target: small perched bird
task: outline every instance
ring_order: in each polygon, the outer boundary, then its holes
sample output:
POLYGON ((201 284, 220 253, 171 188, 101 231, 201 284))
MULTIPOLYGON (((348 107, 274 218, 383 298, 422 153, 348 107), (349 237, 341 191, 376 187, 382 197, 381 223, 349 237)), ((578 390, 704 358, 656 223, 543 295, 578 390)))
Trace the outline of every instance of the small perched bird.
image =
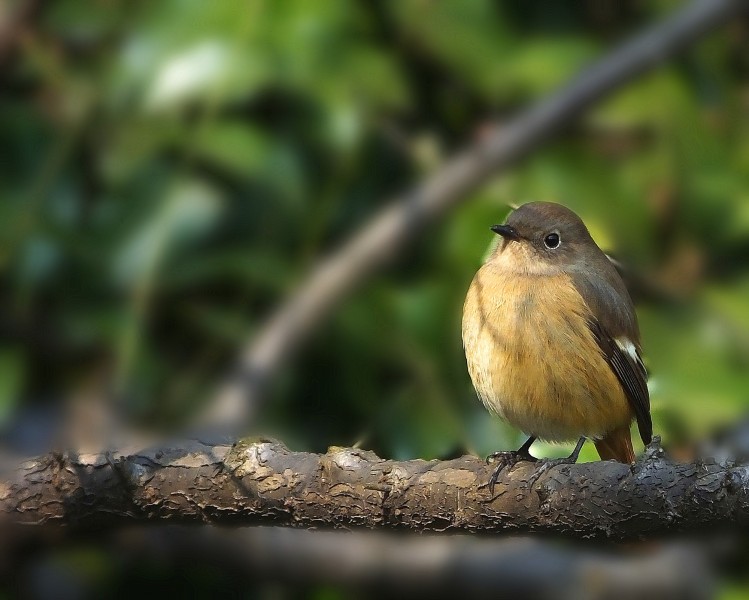
POLYGON ((579 440, 570 457, 546 461, 534 474, 532 481, 554 465, 575 463, 586 438, 592 438, 601 458, 630 463, 635 460, 629 425, 636 418, 642 441, 650 443, 652 436, 647 374, 640 356, 640 337, 636 314, 625 285, 609 259, 595 243, 581 219, 569 209, 556 203, 532 202, 515 209, 504 224, 490 228, 503 238, 471 283, 463 309, 462 334, 468 369, 475 389, 486 408, 530 436, 517 452, 496 452, 491 456, 498 464, 489 483, 491 493, 502 469, 522 460, 535 461, 529 450, 536 438, 554 442, 579 440))

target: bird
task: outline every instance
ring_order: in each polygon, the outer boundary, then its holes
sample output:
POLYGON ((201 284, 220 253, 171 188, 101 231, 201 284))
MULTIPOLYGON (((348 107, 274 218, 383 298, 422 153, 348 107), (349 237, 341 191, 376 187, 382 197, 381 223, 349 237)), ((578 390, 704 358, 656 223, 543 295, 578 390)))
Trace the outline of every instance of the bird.
POLYGON ((595 242, 581 218, 569 208, 553 202, 531 202, 514 209, 503 224, 490 227, 502 239, 472 279, 463 307, 462 337, 469 374, 479 398, 490 411, 530 437, 517 451, 494 452, 486 460, 498 463, 488 483, 491 495, 502 470, 522 461, 539 462, 529 451, 536 439, 552 442, 578 441, 569 457, 542 461, 529 480, 529 486, 553 466, 575 463, 587 438, 593 441, 601 459, 632 463, 635 459, 630 431, 631 421, 636 420, 640 436, 646 445, 653 439, 646 369, 642 359, 639 327, 634 306, 624 283, 611 261, 595 242))

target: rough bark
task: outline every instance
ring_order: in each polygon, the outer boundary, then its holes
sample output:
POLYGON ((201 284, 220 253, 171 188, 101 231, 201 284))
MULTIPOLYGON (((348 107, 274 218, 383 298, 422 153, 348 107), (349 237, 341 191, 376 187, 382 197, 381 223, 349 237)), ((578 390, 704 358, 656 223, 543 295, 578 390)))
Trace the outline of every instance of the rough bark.
POLYGON ((492 498, 484 484, 494 467, 471 455, 448 461, 394 461, 381 459, 371 452, 346 448, 332 448, 325 454, 293 452, 276 440, 240 441, 231 445, 214 445, 193 441, 180 446, 109 454, 50 454, 24 462, 0 482, 0 522, 30 524, 53 523, 89 527, 148 520, 226 524, 270 524, 310 528, 353 527, 441 531, 525 533, 536 532, 581 538, 644 539, 674 532, 745 526, 749 520, 749 460, 740 464, 711 462, 681 464, 671 461, 655 443, 633 467, 611 461, 557 467, 545 474, 529 490, 527 481, 535 465, 521 463, 500 478, 492 498))

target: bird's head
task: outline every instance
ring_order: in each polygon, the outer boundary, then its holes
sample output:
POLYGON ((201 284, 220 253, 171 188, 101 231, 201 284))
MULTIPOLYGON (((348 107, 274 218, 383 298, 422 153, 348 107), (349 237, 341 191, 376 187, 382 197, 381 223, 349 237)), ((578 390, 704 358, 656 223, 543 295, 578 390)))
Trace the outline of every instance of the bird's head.
POLYGON ((491 226, 492 230, 503 238, 489 260, 513 270, 539 274, 561 272, 600 258, 603 253, 594 242, 582 220, 571 210, 559 204, 547 202, 533 202, 521 206, 510 214, 505 224, 491 226))

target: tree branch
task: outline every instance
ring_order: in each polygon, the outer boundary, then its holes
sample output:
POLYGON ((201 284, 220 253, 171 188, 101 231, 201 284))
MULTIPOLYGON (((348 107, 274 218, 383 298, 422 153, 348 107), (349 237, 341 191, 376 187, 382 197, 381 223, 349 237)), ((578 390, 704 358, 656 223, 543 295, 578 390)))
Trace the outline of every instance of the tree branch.
POLYGON ((179 449, 172 447, 111 454, 50 454, 25 462, 0 483, 0 522, 28 524, 54 523, 90 527, 132 521, 167 520, 174 522, 269 524, 308 528, 355 527, 439 531, 543 533, 579 538, 642 539, 675 532, 743 526, 749 522, 749 460, 738 465, 711 463, 680 464, 670 461, 656 443, 634 467, 614 462, 601 462, 554 468, 530 489, 526 483, 535 466, 522 463, 500 478, 493 499, 483 485, 494 468, 478 458, 469 456, 447 461, 385 461, 371 452, 345 448, 332 448, 325 454, 293 452, 277 441, 240 441, 233 445, 212 445, 194 441, 179 449))
POLYGON ((592 105, 636 77, 659 64, 712 29, 727 22, 747 7, 743 0, 695 0, 670 18, 639 35, 584 71, 565 87, 522 113, 514 120, 485 137, 481 142, 460 153, 410 192, 399 198, 375 217, 336 252, 320 264, 241 351, 236 373, 221 386, 200 422, 228 426, 246 422, 253 414, 262 398, 265 385, 312 330, 341 300, 374 271, 397 256, 406 243, 417 237, 425 228, 463 200, 472 189, 525 156, 563 126, 567 125, 592 105))

